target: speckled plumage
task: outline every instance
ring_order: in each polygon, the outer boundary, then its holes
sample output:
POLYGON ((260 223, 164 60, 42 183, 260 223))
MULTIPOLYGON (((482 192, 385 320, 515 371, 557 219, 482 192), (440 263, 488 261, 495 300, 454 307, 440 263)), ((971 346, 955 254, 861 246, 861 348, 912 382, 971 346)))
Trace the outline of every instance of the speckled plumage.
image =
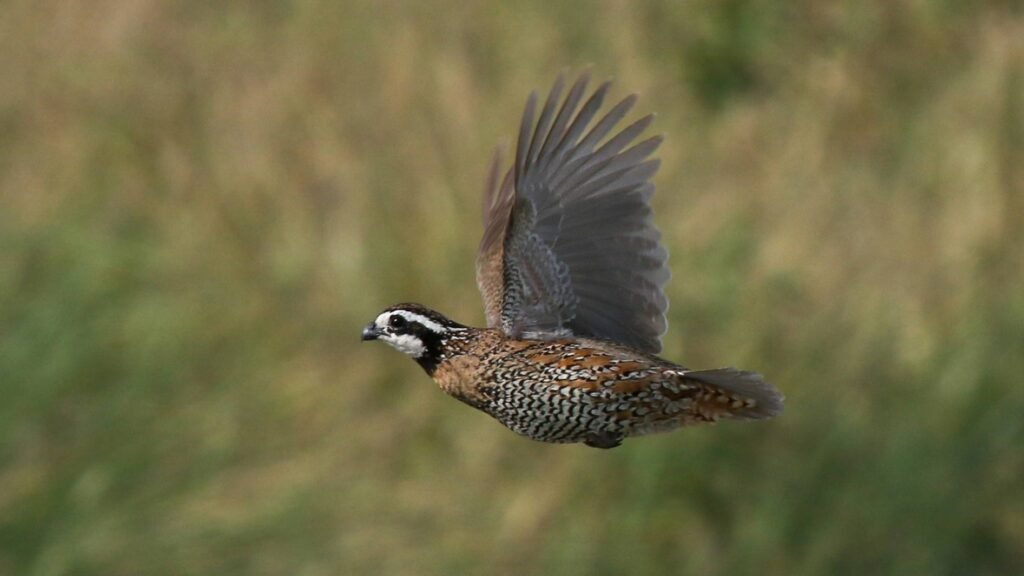
POLYGON ((560 75, 534 124, 535 93, 527 100, 513 166, 501 179, 500 156, 492 166, 484 200, 484 234, 477 261, 477 280, 484 302, 488 328, 469 328, 419 304, 400 304, 384 310, 363 331, 363 340, 381 340, 415 359, 446 393, 494 417, 514 432, 543 442, 578 443, 601 448, 617 447, 624 438, 726 419, 760 419, 773 417, 782 411, 782 395, 756 373, 732 369, 690 370, 656 356, 666 324, 664 286, 668 279, 667 256, 652 221, 649 203, 658 162, 647 158, 661 142, 660 136, 629 146, 652 120, 648 115, 606 139, 636 100, 628 96, 593 124, 609 86, 606 81, 581 105, 589 76, 583 73, 561 101, 564 77, 560 75))
POLYGON ((755 374, 729 368, 693 371, 655 356, 607 341, 587 338, 515 339, 507 337, 500 329, 479 329, 460 325, 418 304, 399 304, 384 311, 364 331, 364 339, 411 337, 423 339, 425 352, 414 357, 445 393, 490 415, 515 432, 535 440, 556 443, 583 443, 600 448, 616 447, 623 438, 664 431, 691 424, 712 423, 725 418, 755 419, 775 416, 783 407, 778 393, 755 374), (394 327, 394 314, 401 314, 402 326, 394 327))
POLYGON ((678 365, 607 342, 590 339, 563 339, 544 341, 508 340, 498 330, 470 330, 450 346, 451 358, 439 366, 432 376, 447 393, 494 417, 516 433, 545 442, 598 444, 675 428, 687 424, 707 422, 747 414, 756 416, 758 399, 748 395, 742 396, 700 381, 700 372, 693 373, 678 365), (468 365, 459 358, 473 358, 468 365))

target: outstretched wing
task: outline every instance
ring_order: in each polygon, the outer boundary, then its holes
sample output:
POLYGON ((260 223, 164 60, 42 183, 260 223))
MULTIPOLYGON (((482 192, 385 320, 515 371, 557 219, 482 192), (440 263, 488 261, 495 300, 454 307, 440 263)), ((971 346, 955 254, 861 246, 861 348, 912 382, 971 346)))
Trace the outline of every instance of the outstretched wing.
POLYGON ((564 72, 556 81, 535 124, 534 117, 537 101, 536 91, 529 96, 522 119, 513 167, 502 176, 500 152, 494 158, 484 199, 484 232, 477 261, 477 279, 484 301, 488 327, 499 327, 509 336, 545 338, 571 334, 612 340, 652 354, 660 351, 660 336, 665 332, 667 301, 662 290, 670 275, 666 264, 667 256, 651 218, 650 200, 655 188, 650 181, 660 162, 648 158, 663 140, 659 135, 631 145, 654 118, 649 114, 606 139, 636 101, 635 94, 624 99, 594 123, 610 84, 605 81, 581 104, 590 76, 584 72, 561 101, 565 81, 564 72))

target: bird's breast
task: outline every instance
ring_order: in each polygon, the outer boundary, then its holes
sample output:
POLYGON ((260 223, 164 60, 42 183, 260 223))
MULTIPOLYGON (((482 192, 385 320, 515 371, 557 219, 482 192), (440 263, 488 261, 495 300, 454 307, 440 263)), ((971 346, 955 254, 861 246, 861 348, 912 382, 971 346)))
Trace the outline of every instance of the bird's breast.
POLYGON ((446 360, 439 364, 433 375, 435 381, 444 392, 466 403, 479 408, 485 405, 488 399, 482 390, 481 373, 481 358, 471 355, 460 355, 446 360))

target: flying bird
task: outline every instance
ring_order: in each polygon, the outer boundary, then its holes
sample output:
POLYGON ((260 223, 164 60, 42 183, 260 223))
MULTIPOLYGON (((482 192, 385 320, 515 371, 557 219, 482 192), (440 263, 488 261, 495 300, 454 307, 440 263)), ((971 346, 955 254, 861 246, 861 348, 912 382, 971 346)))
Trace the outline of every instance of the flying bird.
POLYGON ((659 160, 649 158, 662 142, 662 136, 649 137, 634 144, 654 118, 650 114, 616 132, 616 127, 635 103, 636 95, 630 95, 599 116, 611 82, 603 82, 585 99, 590 73, 584 72, 563 97, 565 73, 558 76, 536 120, 537 92, 530 93, 521 121, 513 165, 504 172, 500 152, 496 153, 487 182, 483 203, 484 231, 476 262, 477 283, 483 298, 487 328, 468 327, 422 305, 404 302, 385 309, 362 330, 362 340, 380 340, 413 358, 445 393, 492 416, 515 433, 546 443, 579 443, 598 448, 615 448, 626 438, 726 419, 766 419, 780 414, 784 396, 757 373, 730 368, 692 370, 657 356, 667 326, 664 287, 671 275, 650 206, 659 160))

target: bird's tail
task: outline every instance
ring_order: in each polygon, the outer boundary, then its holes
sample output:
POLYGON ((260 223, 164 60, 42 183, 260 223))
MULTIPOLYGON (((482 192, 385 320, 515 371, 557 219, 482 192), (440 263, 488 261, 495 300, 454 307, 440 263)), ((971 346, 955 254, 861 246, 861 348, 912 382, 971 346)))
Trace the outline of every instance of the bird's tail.
POLYGON ((750 419, 766 419, 775 417, 783 411, 784 396, 772 385, 765 381, 761 375, 755 372, 743 371, 733 368, 721 368, 717 369, 688 371, 683 374, 684 379, 694 381, 701 385, 701 391, 697 398, 697 411, 711 420, 723 418, 750 419))

